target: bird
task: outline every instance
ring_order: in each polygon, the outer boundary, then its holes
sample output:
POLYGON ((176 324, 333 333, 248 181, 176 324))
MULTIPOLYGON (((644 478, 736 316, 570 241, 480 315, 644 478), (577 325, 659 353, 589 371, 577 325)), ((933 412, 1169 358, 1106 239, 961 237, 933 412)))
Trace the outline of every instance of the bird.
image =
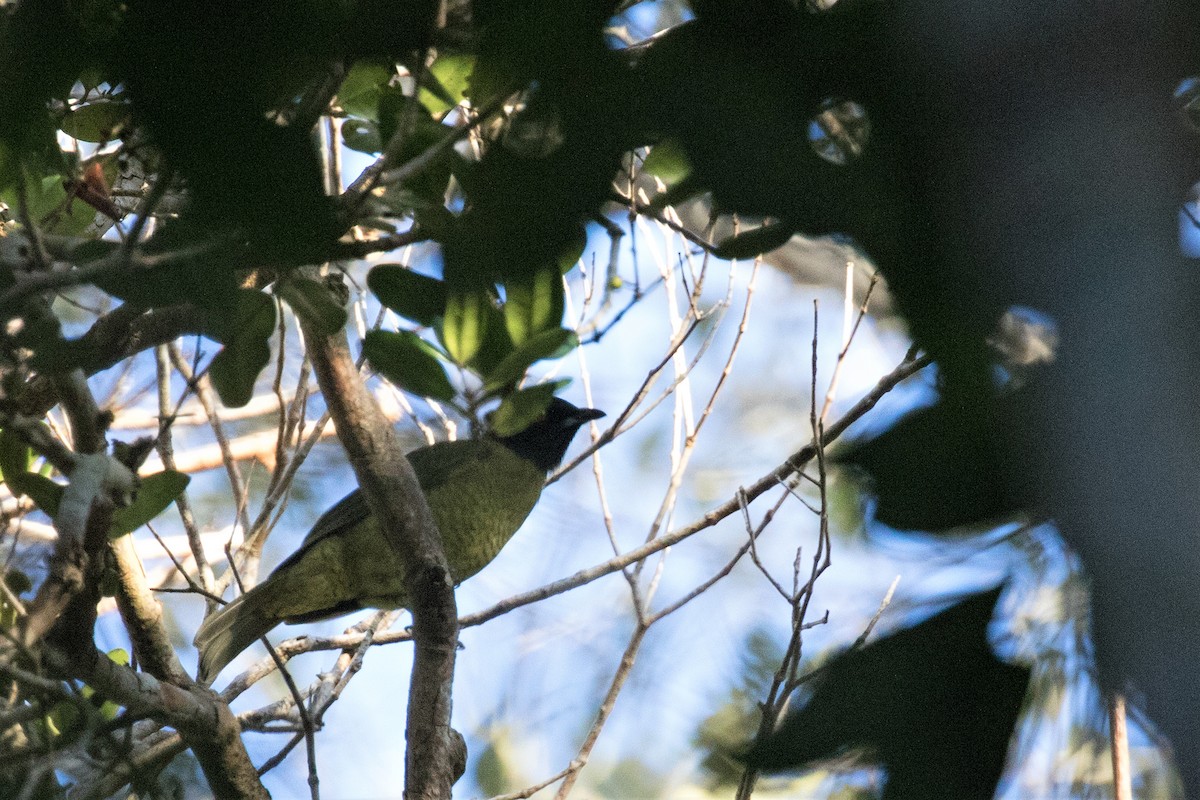
MULTIPOLYGON (((199 678, 208 683, 236 656, 280 623, 296 624, 332 618, 365 608, 396 609, 408 606, 403 565, 380 530, 361 491, 357 489, 326 511, 315 523, 297 550, 282 562, 267 579, 204 619, 193 641, 199 652, 199 678)), ((577 407, 555 396, 542 416, 516 434, 438 443, 411 451, 407 456, 427 500, 442 541, 452 579, 456 585, 480 571, 493 560, 521 526, 540 497, 548 472, 560 464, 579 427, 605 415, 599 410, 577 407)))

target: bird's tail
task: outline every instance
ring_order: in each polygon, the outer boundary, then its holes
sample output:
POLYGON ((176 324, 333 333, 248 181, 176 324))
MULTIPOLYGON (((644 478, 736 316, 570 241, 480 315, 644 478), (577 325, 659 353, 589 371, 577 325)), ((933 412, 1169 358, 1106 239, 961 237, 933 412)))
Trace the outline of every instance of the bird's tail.
POLYGON ((268 580, 228 604, 205 619, 196 633, 194 644, 200 652, 199 679, 207 684, 229 663, 240 653, 275 627, 280 621, 273 611, 274 602, 272 594, 278 587, 268 580))

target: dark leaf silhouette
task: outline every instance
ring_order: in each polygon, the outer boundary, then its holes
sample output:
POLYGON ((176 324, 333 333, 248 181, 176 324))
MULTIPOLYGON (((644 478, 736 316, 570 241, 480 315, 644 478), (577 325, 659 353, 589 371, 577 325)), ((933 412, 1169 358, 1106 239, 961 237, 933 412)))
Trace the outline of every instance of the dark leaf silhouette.
POLYGON ((984 399, 968 404, 941 399, 934 405, 910 413, 885 432, 865 442, 852 444, 837 454, 838 461, 858 468, 867 474, 869 489, 876 499, 875 519, 901 530, 940 531, 961 526, 993 522, 1027 507, 1030 498, 1012 485, 1021 473, 1014 465, 1009 435, 1018 424, 1013 397, 993 400, 984 399))
POLYGON ((992 799, 1030 676, 1029 668, 999 662, 988 644, 986 632, 1002 586, 970 597, 916 626, 836 658, 822 670, 812 699, 745 757, 749 763, 767 770, 800 767, 851 750, 863 750, 888 770, 883 800, 988 800, 992 799))

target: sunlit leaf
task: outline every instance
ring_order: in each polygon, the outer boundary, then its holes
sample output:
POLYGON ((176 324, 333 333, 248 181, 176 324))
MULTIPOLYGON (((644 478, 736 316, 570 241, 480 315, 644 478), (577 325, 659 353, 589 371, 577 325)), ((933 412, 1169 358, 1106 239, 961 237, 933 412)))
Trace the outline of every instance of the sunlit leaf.
POLYGON ((68 135, 79 140, 94 143, 110 141, 130 117, 131 110, 128 104, 109 101, 98 101, 80 107, 67 114, 61 122, 61 130, 68 135))
POLYGON ((143 477, 135 499, 131 505, 114 510, 109 531, 110 537, 116 537, 133 531, 153 519, 170 505, 183 491, 190 481, 189 476, 179 472, 169 470, 143 477))
POLYGON ((528 367, 537 361, 565 354, 578 345, 578 339, 573 331, 563 328, 554 328, 536 334, 511 353, 486 375, 485 391, 492 392, 497 391, 523 377, 528 367))
POLYGON ((438 115, 443 114, 464 100, 475 64, 475 56, 468 54, 448 54, 438 58, 429 69, 431 80, 428 85, 422 87, 418 96, 420 101, 431 114, 438 115))
POLYGON ((557 391, 564 385, 565 381, 557 381, 537 385, 515 392, 504 399, 496 410, 490 415, 489 420, 493 432, 499 436, 511 436, 523 430, 543 415, 557 391))
POLYGON ((665 139, 652 147, 644 161, 642 167, 643 171, 659 179, 669 187, 684 179, 691 173, 692 167, 683 148, 678 141, 671 139, 665 139))
POLYGON ((530 276, 506 283, 504 310, 505 325, 514 343, 519 346, 535 335, 545 330, 558 327, 561 323, 564 306, 564 294, 561 273, 557 268, 541 268, 530 276))
POLYGON ((467 365, 471 370, 482 377, 492 374, 501 362, 510 356, 515 349, 511 338, 506 330, 502 310, 492 305, 488 313, 488 320, 483 343, 480 348, 467 365))
POLYGON ((394 70, 379 62, 359 61, 352 66, 338 91, 337 102, 348 115, 374 121, 378 120, 379 101, 383 88, 387 86, 394 70))
POLYGON ((10 430, 6 429, 0 432, 0 480, 4 480, 9 476, 13 476, 28 471, 32 463, 32 453, 26 442, 10 430))
POLYGON ((381 375, 399 388, 416 395, 449 402, 455 398, 455 391, 441 362, 434 353, 431 347, 415 334, 408 331, 391 332, 387 331, 370 331, 366 336, 363 343, 364 352, 372 367, 381 375))
POLYGON ((446 308, 440 329, 440 338, 447 351, 456 363, 466 365, 480 349, 485 337, 491 303, 491 299, 484 290, 468 291, 452 292, 447 296, 446 308))

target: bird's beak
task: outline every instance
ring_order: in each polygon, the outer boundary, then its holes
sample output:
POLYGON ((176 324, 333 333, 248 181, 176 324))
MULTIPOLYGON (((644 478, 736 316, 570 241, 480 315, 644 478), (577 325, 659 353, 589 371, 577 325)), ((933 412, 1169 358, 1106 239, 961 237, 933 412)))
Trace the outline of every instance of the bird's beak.
POLYGON ((586 422, 598 419, 606 416, 605 412, 597 409, 583 408, 577 410, 576 418, 578 419, 581 425, 586 422))

